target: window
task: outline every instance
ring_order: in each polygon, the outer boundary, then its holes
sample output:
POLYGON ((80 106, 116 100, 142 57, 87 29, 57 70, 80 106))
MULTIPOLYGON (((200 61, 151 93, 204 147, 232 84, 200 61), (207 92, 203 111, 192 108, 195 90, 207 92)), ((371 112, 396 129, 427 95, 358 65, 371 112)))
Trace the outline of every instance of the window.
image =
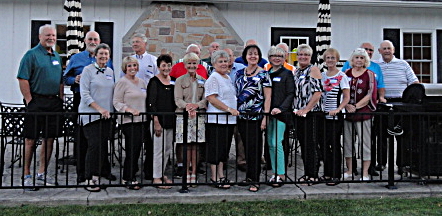
POLYGON ((432 37, 431 33, 403 33, 403 59, 407 61, 410 65, 421 83, 432 83, 432 66, 433 62, 431 45, 432 41, 432 37))
MULTIPOLYGON (((295 28, 275 27, 271 27, 271 45, 276 45, 282 42, 286 43, 289 47, 290 51, 294 49, 299 45, 304 43, 309 45, 313 48, 312 63, 316 60, 316 51, 314 48, 316 45, 315 36, 316 38, 316 28, 295 28)), ((289 56, 289 63, 293 65, 297 65, 296 57, 292 52, 289 56)))
MULTIPOLYGON (((54 23, 53 21, 47 20, 32 20, 31 25, 31 48, 39 44, 38 33, 40 26, 47 24, 53 24, 57 31, 57 43, 55 49, 60 55, 62 59, 63 65, 63 69, 66 68, 67 56, 67 41, 66 37, 67 25, 65 24, 54 23)), ((113 46, 113 34, 114 22, 96 22, 91 25, 84 25, 83 28, 84 34, 91 30, 95 30, 100 34, 101 42, 106 43, 112 48, 113 46)))
MULTIPOLYGON (((65 24, 57 24, 55 25, 57 32, 57 36, 56 51, 59 53, 63 63, 63 70, 66 66, 67 60, 67 51, 68 53, 67 46, 67 36, 66 38, 67 25, 65 24)), ((87 33, 90 29, 90 25, 84 25, 83 28, 84 33, 87 33)), ((84 48, 80 51, 84 51, 85 47, 84 48)))
POLYGON ((288 45, 289 49, 289 53, 288 62, 293 65, 296 65, 297 63, 297 57, 295 52, 291 52, 295 49, 301 44, 308 44, 309 40, 309 38, 308 37, 304 37, 286 36, 282 36, 280 37, 280 41, 281 43, 285 43, 288 45))

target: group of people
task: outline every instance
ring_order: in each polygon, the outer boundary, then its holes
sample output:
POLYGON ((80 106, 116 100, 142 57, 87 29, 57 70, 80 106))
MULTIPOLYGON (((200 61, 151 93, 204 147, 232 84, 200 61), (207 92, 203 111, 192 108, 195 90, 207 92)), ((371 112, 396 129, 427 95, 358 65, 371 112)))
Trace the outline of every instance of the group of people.
MULTIPOLYGON (((288 131, 294 129, 301 148, 301 154, 304 166, 304 175, 297 180, 309 186, 321 180, 332 186, 338 184, 342 176, 341 133, 343 135, 343 153, 348 170, 342 175, 346 179, 353 176, 356 135, 362 147, 362 181, 370 180, 370 165, 373 157, 371 139, 372 115, 378 102, 397 100, 406 86, 418 80, 406 62, 395 58, 393 44, 387 40, 381 43, 379 50, 382 57, 376 69, 369 69, 377 63, 370 61, 374 50, 371 44, 365 43, 351 54, 348 66, 341 71, 335 66, 341 57, 336 49, 330 48, 322 55, 328 70, 322 72, 310 62, 314 50, 308 45, 302 44, 297 47, 298 66, 294 67, 287 62, 288 46, 282 43, 269 49, 266 62, 256 41, 248 40, 241 56, 235 60, 231 49, 222 50, 216 41, 210 45, 210 58, 201 60, 199 46, 195 44, 188 45, 185 56, 174 65, 171 55, 165 54, 156 57, 146 52, 147 39, 145 35, 135 34, 130 41, 135 54, 122 59, 121 73, 115 73, 110 56, 111 51, 109 46, 100 42, 99 34, 91 30, 85 37, 86 50, 73 56, 62 73, 60 57, 52 48, 56 40, 56 31, 51 25, 40 27, 39 45, 27 52, 21 61, 18 76, 20 87, 28 112, 63 112, 63 83, 70 86, 74 94, 74 111, 78 111, 77 132, 75 143, 77 162, 77 182, 85 182, 87 191, 100 192, 101 176, 113 182, 118 178, 112 174, 108 156, 108 141, 114 122, 112 113, 118 112, 117 120, 125 139, 125 154, 122 182, 128 189, 139 190, 141 186, 136 177, 139 167, 139 160, 144 144, 145 154, 143 168, 144 178, 150 179, 162 189, 169 189, 172 182, 165 173, 167 163, 172 157, 178 163, 187 163, 183 176, 189 185, 196 186, 199 162, 203 159, 210 165, 210 180, 216 188, 227 189, 231 187, 231 181, 224 175, 234 134, 236 144, 242 143, 246 177, 243 182, 252 193, 260 190, 261 157, 264 151, 273 174, 268 181, 271 186, 278 187, 285 181, 288 152, 288 131), (324 163, 324 176, 318 176, 321 158, 324 163), (392 73, 390 68, 398 69, 392 73)), ((30 169, 35 141, 39 136, 43 137, 39 168, 36 179, 47 185, 57 184, 46 172, 54 139, 61 135, 60 116, 26 116, 24 128, 25 148, 23 184, 31 189, 34 184, 30 169)), ((385 159, 378 159, 379 168, 385 169, 385 159)), ((378 149, 384 149, 385 142, 378 149)))

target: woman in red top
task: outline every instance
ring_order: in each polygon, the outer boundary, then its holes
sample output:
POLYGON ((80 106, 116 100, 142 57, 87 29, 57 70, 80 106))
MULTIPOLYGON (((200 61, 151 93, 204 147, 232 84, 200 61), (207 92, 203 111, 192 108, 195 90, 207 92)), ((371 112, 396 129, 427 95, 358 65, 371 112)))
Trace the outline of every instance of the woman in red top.
MULTIPOLYGON (((348 113, 370 113, 376 110, 377 90, 374 72, 367 69, 370 63, 370 59, 366 51, 363 48, 359 48, 354 50, 350 58, 352 68, 345 72, 350 81, 350 101, 345 107, 348 113)), ((371 123, 372 115, 366 114, 359 114, 354 115, 347 115, 347 116, 344 122, 344 154, 348 170, 344 174, 344 178, 351 177, 352 167, 352 158, 355 153, 353 146, 355 138, 354 135, 357 135, 359 141, 362 145, 362 162, 363 175, 361 180, 365 181, 370 180, 368 173, 368 169, 371 162, 371 153, 370 149, 371 143, 371 123)))

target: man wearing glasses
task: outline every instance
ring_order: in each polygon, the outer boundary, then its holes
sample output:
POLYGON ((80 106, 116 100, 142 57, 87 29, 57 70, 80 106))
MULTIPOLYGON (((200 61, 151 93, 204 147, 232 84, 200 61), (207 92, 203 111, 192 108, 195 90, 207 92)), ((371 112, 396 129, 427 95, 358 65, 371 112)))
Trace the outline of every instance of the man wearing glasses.
MULTIPOLYGON (((93 63, 97 60, 94 55, 94 50, 101 42, 99 34, 95 31, 89 31, 86 35, 84 39, 86 46, 86 50, 71 56, 63 75, 64 75, 64 83, 69 86, 73 93, 73 105, 72 112, 78 112, 78 107, 80 103, 81 98, 80 91, 80 78, 84 67, 93 63)), ((87 146, 87 142, 82 131, 78 129, 77 121, 76 120, 76 116, 73 116, 73 120, 75 129, 80 135, 76 136, 74 153, 77 159, 77 182, 80 183, 85 181, 84 173, 85 169, 85 158, 87 146)), ((109 60, 106 65, 112 69, 113 69, 112 60, 109 60)))

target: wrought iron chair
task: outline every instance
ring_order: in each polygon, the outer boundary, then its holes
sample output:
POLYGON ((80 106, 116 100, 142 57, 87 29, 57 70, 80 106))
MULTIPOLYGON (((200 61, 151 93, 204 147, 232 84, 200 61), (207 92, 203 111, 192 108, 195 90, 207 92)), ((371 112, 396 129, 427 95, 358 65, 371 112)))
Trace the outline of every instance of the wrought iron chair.
POLYGON ((2 172, 4 167, 5 159, 5 154, 8 143, 12 146, 11 151, 11 164, 9 168, 11 168, 15 162, 19 161, 19 167, 21 167, 22 150, 24 143, 24 137, 23 139, 22 134, 24 119, 25 105, 23 104, 10 103, 0 102, 1 118, 2 124, 1 128, 2 158, 2 172))

